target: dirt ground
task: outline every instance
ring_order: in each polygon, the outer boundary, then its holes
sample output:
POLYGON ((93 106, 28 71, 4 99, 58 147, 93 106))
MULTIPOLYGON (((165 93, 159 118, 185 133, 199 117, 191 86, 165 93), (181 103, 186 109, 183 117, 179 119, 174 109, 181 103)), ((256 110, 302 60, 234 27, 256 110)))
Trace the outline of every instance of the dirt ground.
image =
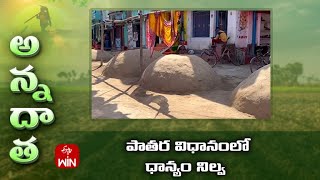
POLYGON ((92 118, 97 119, 180 119, 253 119, 254 116, 241 112, 231 107, 229 99, 233 89, 243 80, 251 74, 250 71, 249 66, 245 65, 237 67, 231 64, 218 64, 213 68, 217 73, 223 77, 223 87, 219 89, 191 94, 186 95, 168 94, 162 94, 144 90, 136 85, 139 79, 135 78, 128 79, 117 79, 111 78, 107 79, 102 73, 104 66, 98 68, 101 62, 94 62, 93 60, 92 65, 93 72, 92 73, 92 118))

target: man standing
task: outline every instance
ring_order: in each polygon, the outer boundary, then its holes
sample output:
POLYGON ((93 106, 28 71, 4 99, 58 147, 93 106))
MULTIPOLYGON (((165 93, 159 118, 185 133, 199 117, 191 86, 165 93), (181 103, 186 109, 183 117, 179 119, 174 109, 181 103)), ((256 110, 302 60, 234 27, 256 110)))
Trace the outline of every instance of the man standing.
POLYGON ((40 21, 41 31, 43 32, 47 31, 45 29, 49 26, 51 26, 51 19, 49 14, 48 9, 47 7, 41 6, 40 8, 40 12, 37 16, 37 17, 40 21))

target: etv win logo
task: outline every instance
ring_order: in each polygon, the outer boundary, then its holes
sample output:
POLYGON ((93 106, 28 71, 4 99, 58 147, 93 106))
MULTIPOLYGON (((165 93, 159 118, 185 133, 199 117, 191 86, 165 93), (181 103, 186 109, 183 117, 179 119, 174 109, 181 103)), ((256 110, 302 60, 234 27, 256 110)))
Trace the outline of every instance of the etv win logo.
POLYGON ((56 146, 55 153, 55 163, 58 168, 77 168, 80 162, 80 152, 78 146, 74 144, 58 144, 60 145, 56 146))

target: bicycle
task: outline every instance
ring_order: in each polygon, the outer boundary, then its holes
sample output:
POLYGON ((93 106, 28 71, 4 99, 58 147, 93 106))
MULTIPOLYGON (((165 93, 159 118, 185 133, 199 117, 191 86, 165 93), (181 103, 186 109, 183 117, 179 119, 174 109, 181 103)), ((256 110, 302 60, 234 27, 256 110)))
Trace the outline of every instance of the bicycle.
MULTIPOLYGON (((226 60, 237 66, 241 65, 240 64, 234 57, 233 54, 227 45, 227 43, 224 43, 222 47, 222 52, 219 56, 216 50, 216 46, 211 46, 211 48, 209 49, 205 49, 201 52, 200 57, 209 63, 211 59, 212 63, 212 67, 214 67, 217 63, 218 61, 222 63, 223 63, 223 60, 226 60), (207 60, 204 58, 203 57, 204 54, 208 56, 209 56, 208 60, 207 60)), ((228 40, 231 38, 229 37, 227 40, 228 40)))
POLYGON ((257 56, 253 57, 250 61, 250 69, 252 73, 257 70, 261 68, 266 65, 270 64, 271 62, 270 48, 268 45, 268 51, 264 54, 262 53, 263 49, 258 49, 257 52, 257 56))

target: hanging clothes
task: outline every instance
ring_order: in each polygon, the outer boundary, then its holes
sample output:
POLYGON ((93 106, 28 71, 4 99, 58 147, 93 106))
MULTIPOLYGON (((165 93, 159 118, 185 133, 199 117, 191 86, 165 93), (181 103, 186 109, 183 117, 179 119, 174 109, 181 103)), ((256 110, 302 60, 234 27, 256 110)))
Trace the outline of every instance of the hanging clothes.
POLYGON ((166 45, 166 46, 170 47, 175 43, 178 33, 178 24, 180 16, 180 11, 171 11, 170 13, 166 12, 157 13, 149 14, 149 24, 150 28, 155 34, 161 38, 166 45))
POLYGON ((185 11, 183 13, 183 26, 184 32, 183 30, 184 36, 184 40, 187 41, 188 37, 187 32, 188 18, 188 13, 189 12, 185 11))
POLYGON ((154 50, 155 42, 156 38, 156 34, 150 29, 150 23, 149 14, 148 17, 146 21, 146 34, 147 48, 150 49, 151 53, 151 57, 152 57, 154 50))

